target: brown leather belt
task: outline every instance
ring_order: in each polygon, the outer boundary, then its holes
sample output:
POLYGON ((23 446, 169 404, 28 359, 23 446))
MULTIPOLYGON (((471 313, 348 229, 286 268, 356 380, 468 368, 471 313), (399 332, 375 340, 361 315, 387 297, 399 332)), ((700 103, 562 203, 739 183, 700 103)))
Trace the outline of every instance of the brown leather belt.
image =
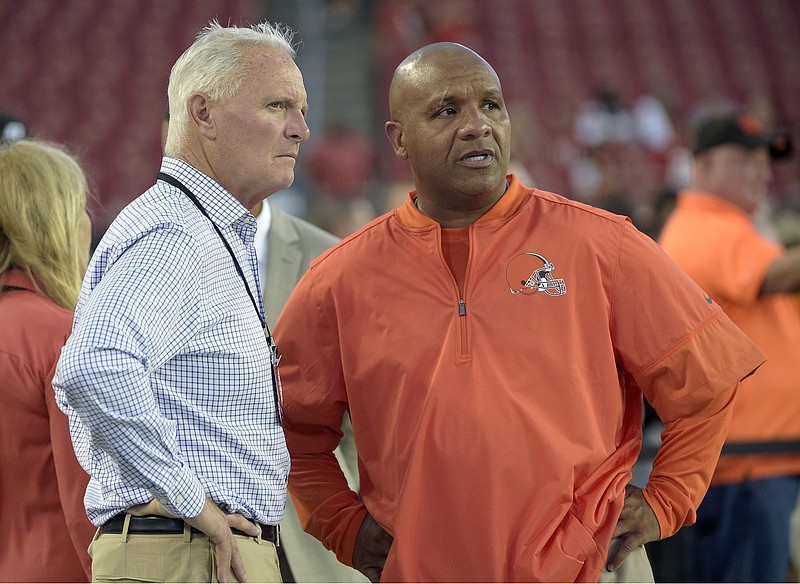
MULTIPOLYGON (((183 519, 149 515, 147 516, 131 516, 128 530, 128 534, 183 534, 185 523, 183 519)), ((126 514, 122 513, 113 517, 102 525, 102 534, 122 534, 126 514)), ((279 527, 272 525, 258 524, 261 529, 261 539, 278 544, 279 527)), ((252 536, 238 529, 231 528, 232 534, 248 537, 252 536)), ((195 534, 204 534, 199 530, 191 526, 191 532, 195 534)))

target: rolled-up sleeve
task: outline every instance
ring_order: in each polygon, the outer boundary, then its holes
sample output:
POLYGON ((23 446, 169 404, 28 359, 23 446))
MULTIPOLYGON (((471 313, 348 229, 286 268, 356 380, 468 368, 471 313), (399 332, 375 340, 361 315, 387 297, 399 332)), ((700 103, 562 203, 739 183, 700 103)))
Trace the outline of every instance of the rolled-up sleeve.
POLYGON ((202 324, 198 299, 202 276, 202 265, 190 236, 175 227, 161 227, 148 233, 126 246, 118 257, 100 258, 95 265, 98 274, 89 274, 71 335, 58 363, 54 384, 59 405, 72 419, 73 438, 80 463, 102 482, 104 464, 96 464, 99 459, 109 459, 121 482, 128 487, 146 489, 171 512, 179 516, 193 517, 200 513, 205 499, 203 489, 197 477, 182 459, 176 437, 176 424, 160 411, 151 382, 150 372, 162 365, 181 349, 202 324))
POLYGON ((694 523, 696 510, 707 490, 730 423, 734 396, 740 380, 748 376, 766 360, 764 354, 723 312, 716 303, 673 262, 656 243, 627 224, 620 248, 619 263, 614 285, 612 329, 619 360, 638 385, 665 425, 662 442, 644 493, 660 524, 662 537, 672 536, 682 525, 694 523))

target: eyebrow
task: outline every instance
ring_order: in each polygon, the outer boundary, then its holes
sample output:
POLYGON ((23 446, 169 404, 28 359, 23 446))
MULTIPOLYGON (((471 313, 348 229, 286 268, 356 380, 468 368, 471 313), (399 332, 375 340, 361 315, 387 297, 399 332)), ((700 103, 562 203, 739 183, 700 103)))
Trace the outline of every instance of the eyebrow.
POLYGON ((496 101, 503 101, 503 95, 501 90, 497 89, 491 89, 486 92, 485 97, 492 99, 496 101))
MULTIPOLYGON (((445 106, 463 101, 463 97, 457 94, 451 93, 446 93, 439 97, 435 97, 428 102, 428 107, 432 110, 437 110, 445 106)), ((498 102, 503 101, 502 94, 500 90, 493 88, 484 92, 481 99, 490 99, 498 102)))
POLYGON ((300 109, 307 108, 308 104, 306 97, 292 96, 287 93, 280 94, 276 93, 271 97, 266 97, 262 100, 265 106, 274 103, 280 103, 290 107, 297 107, 300 109))

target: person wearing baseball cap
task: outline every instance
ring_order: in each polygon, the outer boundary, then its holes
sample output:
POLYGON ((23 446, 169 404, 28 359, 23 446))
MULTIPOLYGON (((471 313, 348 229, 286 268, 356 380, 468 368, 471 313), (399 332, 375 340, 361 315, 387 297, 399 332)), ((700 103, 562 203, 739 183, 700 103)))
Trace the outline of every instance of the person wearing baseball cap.
POLYGON ((741 114, 709 118, 699 126, 695 136, 692 153, 696 156, 717 146, 728 144, 735 144, 751 150, 767 146, 771 158, 781 158, 789 156, 793 151, 793 145, 790 134, 783 132, 770 133, 766 132, 760 120, 750 113, 739 113, 741 114))
POLYGON ((729 434, 706 497, 697 514, 697 523, 684 532, 693 549, 687 550, 696 581, 784 581, 790 561, 790 518, 800 490, 800 380, 796 368, 800 353, 800 312, 792 295, 800 291, 800 248, 788 249, 761 234, 753 221, 753 213, 765 201, 772 178, 771 160, 791 156, 794 147, 788 134, 767 131, 756 117, 746 112, 706 120, 698 127, 692 148, 694 159, 689 187, 678 194, 676 206, 660 234, 660 245, 706 291, 708 303, 718 303, 733 321, 762 349, 769 359, 755 374, 743 381, 737 394, 729 434))

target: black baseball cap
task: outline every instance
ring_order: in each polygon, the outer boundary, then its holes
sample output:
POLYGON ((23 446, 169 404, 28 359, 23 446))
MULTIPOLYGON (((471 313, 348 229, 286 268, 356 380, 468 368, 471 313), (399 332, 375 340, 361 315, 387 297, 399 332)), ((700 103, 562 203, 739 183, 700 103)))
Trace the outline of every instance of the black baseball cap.
POLYGON ((696 133, 692 151, 695 156, 716 146, 727 144, 737 144, 747 148, 767 147, 772 158, 780 158, 788 156, 793 152, 793 145, 790 134, 785 132, 773 133, 766 132, 762 124, 754 115, 747 113, 710 118, 700 124, 696 133))

